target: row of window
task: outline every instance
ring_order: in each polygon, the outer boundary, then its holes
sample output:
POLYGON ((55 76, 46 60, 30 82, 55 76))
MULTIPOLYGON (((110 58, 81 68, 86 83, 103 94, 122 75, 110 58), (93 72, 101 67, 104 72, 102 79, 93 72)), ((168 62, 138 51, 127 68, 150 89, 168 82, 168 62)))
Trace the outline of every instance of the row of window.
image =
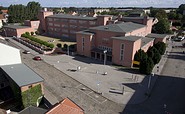
POLYGON ((106 50, 110 52, 112 51, 112 48, 105 46, 98 46, 98 48, 102 50, 106 50))
POLYGON ((9 29, 7 27, 5 31, 10 31, 15 32, 17 30, 13 29, 9 29))
POLYGON ((53 18, 47 18, 48 21, 61 22, 65 22, 65 23, 69 21, 69 23, 77 24, 75 23, 83 24, 87 24, 89 22, 90 25, 96 25, 96 21, 90 21, 78 20, 72 19, 74 20, 68 19, 70 20, 66 19, 60 19, 56 18, 52 19, 53 18))

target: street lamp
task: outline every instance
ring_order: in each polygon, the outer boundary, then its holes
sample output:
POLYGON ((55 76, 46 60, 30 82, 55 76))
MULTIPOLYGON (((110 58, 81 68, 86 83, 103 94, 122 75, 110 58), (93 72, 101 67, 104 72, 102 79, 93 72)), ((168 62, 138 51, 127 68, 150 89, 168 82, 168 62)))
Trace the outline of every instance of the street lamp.
POLYGON ((104 55, 104 66, 106 63, 106 56, 107 50, 105 50, 103 51, 104 55))
POLYGON ((156 74, 152 73, 149 78, 148 86, 148 90, 150 88, 152 77, 153 76, 156 74))
POLYGON ((69 43, 67 46, 67 52, 69 56, 69 43))
POLYGON ((5 37, 7 37, 7 34, 5 29, 3 29, 5 33, 5 37))

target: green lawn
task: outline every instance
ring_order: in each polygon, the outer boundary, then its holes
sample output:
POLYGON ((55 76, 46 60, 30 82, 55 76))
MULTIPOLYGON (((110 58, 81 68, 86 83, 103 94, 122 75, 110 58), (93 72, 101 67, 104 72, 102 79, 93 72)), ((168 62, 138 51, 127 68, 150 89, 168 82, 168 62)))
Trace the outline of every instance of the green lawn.
POLYGON ((61 39, 57 38, 50 37, 37 35, 38 36, 33 36, 36 38, 40 39, 44 41, 48 41, 46 42, 54 40, 54 42, 48 42, 54 44, 56 48, 56 44, 60 43, 61 45, 62 43, 62 46, 65 44, 69 45, 76 44, 76 42, 62 41, 61 39))

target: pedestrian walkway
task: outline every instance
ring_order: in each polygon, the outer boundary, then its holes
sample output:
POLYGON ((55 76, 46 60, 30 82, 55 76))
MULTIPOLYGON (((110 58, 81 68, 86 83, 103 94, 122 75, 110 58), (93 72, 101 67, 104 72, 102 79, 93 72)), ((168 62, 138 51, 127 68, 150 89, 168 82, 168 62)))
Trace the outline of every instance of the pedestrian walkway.
POLYGON ((161 73, 164 66, 168 58, 167 58, 170 53, 168 52, 171 52, 172 48, 172 43, 169 41, 167 41, 167 45, 165 54, 163 55, 162 56, 162 57, 159 63, 154 66, 153 70, 151 75, 146 76, 146 77, 139 85, 139 87, 136 92, 133 96, 133 97, 129 103, 133 104, 132 103, 136 104, 141 103, 147 99, 149 97, 152 90, 156 82, 158 77, 161 73))

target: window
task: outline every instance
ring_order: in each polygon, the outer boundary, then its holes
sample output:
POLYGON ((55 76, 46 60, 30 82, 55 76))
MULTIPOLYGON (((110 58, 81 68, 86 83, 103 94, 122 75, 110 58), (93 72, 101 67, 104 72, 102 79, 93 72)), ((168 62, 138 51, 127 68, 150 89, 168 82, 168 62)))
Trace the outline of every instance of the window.
POLYGON ((69 20, 70 23, 77 23, 77 20, 69 20))
POLYGON ((85 41, 83 40, 85 40, 83 36, 82 41, 82 51, 84 51, 84 47, 85 41))
POLYGON ((56 18, 54 20, 55 22, 59 22, 61 20, 56 18))
POLYGON ((74 29, 78 27, 75 25, 69 25, 71 26, 69 27, 74 29))
POLYGON ((97 23, 94 21, 89 21, 90 26, 91 25, 95 25, 97 23))
POLYGON ((53 19, 52 18, 48 18, 48 21, 52 21, 53 19))
POLYGON ((63 28, 68 28, 68 25, 63 24, 62 27, 63 28))
POLYGON ((77 32, 73 30, 70 30, 70 34, 71 33, 73 34, 77 32))
POLYGON ((82 24, 86 24, 87 22, 88 21, 84 21, 80 20, 79 23, 82 24))
POLYGON ((62 29, 62 32, 67 33, 68 33, 68 29, 62 29))
POLYGON ((124 44, 121 44, 120 49, 120 60, 123 60, 124 58, 124 44))
POLYGON ((49 26, 53 26, 53 23, 48 23, 49 26))
POLYGON ((58 24, 54 24, 54 26, 59 27, 61 26, 58 24))

